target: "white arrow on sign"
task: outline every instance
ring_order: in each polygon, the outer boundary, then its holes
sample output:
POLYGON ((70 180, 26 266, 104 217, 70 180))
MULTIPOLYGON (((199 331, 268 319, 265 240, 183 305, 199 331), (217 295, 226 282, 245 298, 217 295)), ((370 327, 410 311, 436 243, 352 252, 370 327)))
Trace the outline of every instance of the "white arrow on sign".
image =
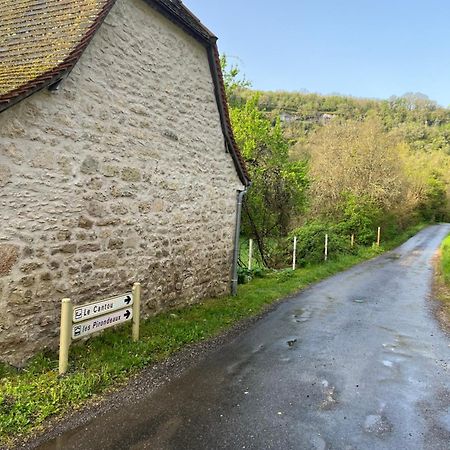
POLYGON ((85 305, 74 307, 73 314, 73 322, 75 323, 91 319, 95 317, 113 312, 127 307, 131 307, 133 303, 133 297, 131 293, 125 293, 125 294, 85 305))
POLYGON ((72 339, 78 339, 91 334, 121 323, 126 322, 132 319, 132 308, 128 309, 125 309, 93 319, 77 324, 72 325, 72 339))

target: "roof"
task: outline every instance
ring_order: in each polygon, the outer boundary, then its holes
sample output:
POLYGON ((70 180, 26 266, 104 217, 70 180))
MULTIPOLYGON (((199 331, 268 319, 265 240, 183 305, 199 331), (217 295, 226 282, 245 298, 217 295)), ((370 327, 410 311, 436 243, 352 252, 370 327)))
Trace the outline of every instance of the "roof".
MULTIPOLYGON (((72 70, 113 5, 116 0, 0 0, 0 9, 2 13, 2 21, 0 29, 0 112, 17 103, 35 92, 44 88, 52 88, 72 70)), ((230 121, 215 35, 204 26, 197 17, 178 0, 145 0, 150 6, 158 11, 204 45, 207 50, 226 146, 232 157, 240 179, 244 185, 249 185, 249 177, 240 151, 235 141, 230 121)))
POLYGON ((0 112, 41 88, 50 86, 66 75, 74 66, 116 0, 0 0, 0 9, 2 13, 0 32, 0 112))

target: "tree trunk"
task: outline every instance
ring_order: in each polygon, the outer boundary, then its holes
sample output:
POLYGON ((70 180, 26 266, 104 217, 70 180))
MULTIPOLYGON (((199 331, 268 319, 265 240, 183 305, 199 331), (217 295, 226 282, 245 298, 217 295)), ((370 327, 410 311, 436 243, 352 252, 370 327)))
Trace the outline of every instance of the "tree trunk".
POLYGON ((244 210, 249 220, 249 222, 251 226, 253 234, 257 243, 258 247, 261 257, 263 263, 266 268, 270 268, 268 263, 265 255, 265 251, 263 239, 258 231, 258 230, 252 218, 249 210, 247 204, 248 203, 244 200, 243 204, 244 210))

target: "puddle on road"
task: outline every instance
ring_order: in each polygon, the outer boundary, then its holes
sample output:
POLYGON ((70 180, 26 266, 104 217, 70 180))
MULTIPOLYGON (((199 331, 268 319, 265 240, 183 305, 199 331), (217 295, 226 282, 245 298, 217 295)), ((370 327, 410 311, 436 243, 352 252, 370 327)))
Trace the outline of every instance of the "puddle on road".
POLYGON ((294 310, 292 316, 293 321, 297 323, 301 323, 306 322, 311 319, 313 313, 309 310, 301 308, 294 310))
POLYGON ((377 414, 373 414, 367 416, 364 423, 364 430, 368 433, 375 434, 379 436, 382 436, 393 431, 393 425, 389 421, 384 415, 377 414))

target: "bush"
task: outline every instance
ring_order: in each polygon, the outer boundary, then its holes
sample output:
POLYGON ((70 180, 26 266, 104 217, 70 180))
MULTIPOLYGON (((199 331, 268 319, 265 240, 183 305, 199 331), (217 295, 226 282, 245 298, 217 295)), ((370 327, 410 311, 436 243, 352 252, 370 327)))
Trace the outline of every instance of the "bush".
POLYGON ((315 221, 293 231, 292 236, 297 235, 297 263, 299 267, 312 263, 316 263, 324 260, 324 253, 325 235, 328 234, 328 254, 330 259, 334 258, 340 255, 347 254, 355 254, 357 251, 357 244, 352 249, 350 238, 351 233, 348 232, 348 227, 346 223, 342 223, 335 225, 315 221))
POLYGON ((343 203, 342 207, 343 211, 343 220, 338 226, 340 229, 340 235, 345 234, 349 235, 354 234, 358 236, 358 243, 368 245, 372 243, 374 239, 374 232, 375 224, 380 222, 379 221, 381 214, 378 208, 366 197, 358 197, 353 194, 348 193, 348 194, 343 195, 343 203))
POLYGON ((249 270, 248 268, 244 267, 238 267, 238 284, 244 284, 250 281, 254 278, 261 278, 265 277, 266 273, 266 271, 265 270, 258 267, 249 270))
POLYGON ((448 207, 448 203, 446 191, 447 187, 440 174, 436 172, 427 180, 427 182, 424 201, 419 206, 419 210, 426 221, 435 222, 445 221, 449 219, 448 207))

